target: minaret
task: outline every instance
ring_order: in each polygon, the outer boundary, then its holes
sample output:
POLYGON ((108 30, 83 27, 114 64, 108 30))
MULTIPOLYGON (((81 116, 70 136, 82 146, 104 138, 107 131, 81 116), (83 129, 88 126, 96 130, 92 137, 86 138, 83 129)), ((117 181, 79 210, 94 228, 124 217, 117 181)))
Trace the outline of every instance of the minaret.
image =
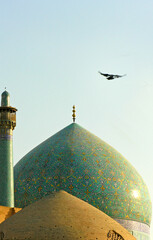
POLYGON ((0 205, 4 206, 13 207, 14 207, 14 183, 13 164, 13 131, 16 125, 16 113, 17 109, 13 107, 10 106, 10 96, 8 92, 4 91, 1 96, 0 118, 0 205))

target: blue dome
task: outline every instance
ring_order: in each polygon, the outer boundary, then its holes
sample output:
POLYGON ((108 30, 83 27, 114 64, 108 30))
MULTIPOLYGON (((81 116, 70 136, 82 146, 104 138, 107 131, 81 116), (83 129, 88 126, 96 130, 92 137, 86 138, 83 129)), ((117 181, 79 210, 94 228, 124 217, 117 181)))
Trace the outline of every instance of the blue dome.
POLYGON ((149 224, 151 220, 151 202, 147 187, 140 176, 132 165, 119 153, 109 145, 74 122, 36 147, 21 159, 16 165, 14 169, 15 173, 15 202, 17 207, 23 207, 30 204, 55 191, 64 190, 73 195, 87 202, 101 210, 113 218, 120 219, 129 219, 149 224))

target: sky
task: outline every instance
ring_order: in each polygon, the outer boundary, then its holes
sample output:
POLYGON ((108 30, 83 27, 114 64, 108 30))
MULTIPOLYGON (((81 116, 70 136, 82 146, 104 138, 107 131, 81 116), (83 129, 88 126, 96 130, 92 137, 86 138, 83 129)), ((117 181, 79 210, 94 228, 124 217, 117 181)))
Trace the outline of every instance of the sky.
MULTIPOLYGON (((152 157, 153 135, 153 30, 153 0, 131 0, 127 1, 119 0, 79 0, 75 1, 67 0, 59 0, 55 1, 49 0, 0 0, 0 89, 2 93, 6 87, 11 97, 11 106, 17 107, 17 126, 14 132, 14 165, 28 152, 43 141, 72 122, 72 106, 76 104, 76 122, 114 147, 136 168, 146 183, 153 202, 153 161, 152 157), (112 81, 108 81, 97 72, 127 74, 125 77, 112 81)), ((153 225, 150 231, 153 239, 153 225)))

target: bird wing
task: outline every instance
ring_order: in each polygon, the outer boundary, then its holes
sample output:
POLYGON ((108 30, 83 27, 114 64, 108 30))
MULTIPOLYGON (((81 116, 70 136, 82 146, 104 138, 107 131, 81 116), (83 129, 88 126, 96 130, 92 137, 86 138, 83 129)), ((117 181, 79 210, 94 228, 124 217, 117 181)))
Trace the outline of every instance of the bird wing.
POLYGON ((109 77, 111 75, 109 74, 101 73, 99 70, 99 72, 100 74, 106 77, 109 77))
POLYGON ((125 74, 123 75, 114 75, 115 78, 119 78, 127 75, 125 74))

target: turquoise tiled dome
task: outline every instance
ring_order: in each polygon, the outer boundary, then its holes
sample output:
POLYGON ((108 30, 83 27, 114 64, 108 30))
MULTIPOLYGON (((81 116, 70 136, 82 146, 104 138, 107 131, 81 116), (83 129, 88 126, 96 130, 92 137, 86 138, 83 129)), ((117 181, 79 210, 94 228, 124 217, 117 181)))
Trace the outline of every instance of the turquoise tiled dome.
POLYGON ((84 200, 103 211, 110 216, 117 219, 129 219, 149 224, 151 219, 151 202, 147 188, 141 177, 130 163, 119 153, 109 145, 74 122, 36 147, 21 159, 15 166, 15 201, 17 207, 23 207, 55 191, 64 190, 71 194, 84 200))

